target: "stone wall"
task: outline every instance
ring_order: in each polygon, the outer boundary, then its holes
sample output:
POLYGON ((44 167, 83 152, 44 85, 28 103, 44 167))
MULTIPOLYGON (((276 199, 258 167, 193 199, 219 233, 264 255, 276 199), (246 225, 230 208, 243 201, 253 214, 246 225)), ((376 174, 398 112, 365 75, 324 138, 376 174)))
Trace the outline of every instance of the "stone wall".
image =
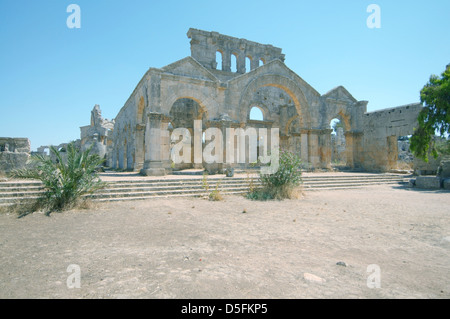
MULTIPOLYGON (((169 136, 160 135, 180 126, 192 131, 193 120, 203 120, 203 131, 210 127, 225 129, 254 127, 280 130, 280 145, 298 154, 309 167, 330 169, 333 156, 331 131, 329 126, 332 119, 338 118, 344 126, 341 135, 345 136, 345 146, 341 144, 339 150, 340 158, 345 160, 345 166, 352 168, 363 168, 370 171, 386 171, 395 166, 398 159, 398 137, 412 134, 417 116, 421 108, 419 103, 375 112, 367 113, 367 101, 357 101, 344 87, 339 86, 322 95, 283 63, 285 58, 280 48, 202 30, 190 29, 188 33, 192 55, 161 68, 151 68, 145 73, 116 117, 112 134, 111 148, 107 150, 113 168, 132 170, 148 174, 162 174, 172 166, 170 162, 171 142, 169 136), (263 114, 263 121, 253 121, 248 117, 253 106, 259 108, 263 114), (230 70, 230 58, 234 54, 237 58, 237 71, 230 70), (222 66, 218 66, 216 57, 218 51, 222 56, 222 66), (245 58, 252 60, 250 70, 245 69, 245 58)), ((176 168, 196 167, 194 162, 176 168)))
POLYGON ((399 155, 399 150, 398 137, 412 135, 417 124, 417 118, 419 113, 423 106, 419 103, 367 113, 364 116, 364 135, 363 140, 364 150, 363 154, 364 158, 364 169, 370 171, 388 171, 396 168, 399 155))
POLYGON ((111 153, 113 145, 112 134, 114 127, 115 122, 112 120, 105 119, 102 117, 101 110, 99 105, 95 105, 91 113, 91 121, 90 125, 86 126, 80 127, 81 134, 80 135, 81 139, 81 143, 80 147, 82 151, 87 149, 92 146, 91 153, 96 154, 105 159, 105 165, 110 167, 111 163, 111 153))
POLYGON ((0 174, 6 175, 15 169, 19 169, 25 167, 30 155, 30 143, 29 139, 25 138, 14 138, 0 137, 0 174))

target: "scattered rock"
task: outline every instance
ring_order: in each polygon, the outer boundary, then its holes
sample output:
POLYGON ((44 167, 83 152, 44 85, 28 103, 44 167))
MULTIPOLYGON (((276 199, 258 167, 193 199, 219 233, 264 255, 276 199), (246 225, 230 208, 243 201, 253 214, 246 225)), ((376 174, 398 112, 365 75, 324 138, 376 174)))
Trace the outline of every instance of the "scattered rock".
POLYGON ((445 157, 447 158, 442 159, 439 166, 438 171, 438 176, 442 178, 450 178, 450 158, 445 157))
POLYGON ((226 177, 233 177, 234 175, 234 168, 227 168, 225 171, 226 177))
POLYGON ((315 275, 308 273, 304 273, 304 279, 311 282, 323 283, 327 281, 326 280, 315 275))
POLYGON ((442 185, 444 189, 449 190, 450 190, 450 178, 447 178, 443 180, 443 185, 442 185))
POLYGON ((340 261, 335 264, 339 266, 347 267, 347 264, 345 262, 341 261, 340 261))

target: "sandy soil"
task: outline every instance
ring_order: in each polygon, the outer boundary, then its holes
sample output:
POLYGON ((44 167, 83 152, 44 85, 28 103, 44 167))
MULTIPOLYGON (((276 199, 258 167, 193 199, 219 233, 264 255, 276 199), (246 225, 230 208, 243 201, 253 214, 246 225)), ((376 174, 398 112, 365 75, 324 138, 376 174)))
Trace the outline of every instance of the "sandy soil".
POLYGON ((49 218, 38 212, 18 220, 14 214, 0 214, 0 298, 269 298, 450 298, 450 193, 441 191, 420 191, 388 186, 377 186, 359 190, 308 192, 302 199, 279 202, 253 202, 237 196, 227 196, 223 202, 213 202, 203 199, 168 199, 102 204, 94 208, 53 214, 49 218), (81 288, 68 289, 67 278, 73 274, 67 271, 69 265, 79 265, 81 288), (367 282, 375 273, 367 272, 368 265, 379 265, 381 288, 369 288, 367 282))

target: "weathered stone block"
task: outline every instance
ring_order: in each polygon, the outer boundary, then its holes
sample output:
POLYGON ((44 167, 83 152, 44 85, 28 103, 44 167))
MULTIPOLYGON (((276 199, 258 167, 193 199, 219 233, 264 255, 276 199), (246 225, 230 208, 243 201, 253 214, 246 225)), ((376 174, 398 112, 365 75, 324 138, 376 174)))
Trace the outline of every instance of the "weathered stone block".
POLYGON ((8 174, 9 173, 15 169, 19 169, 24 168, 29 158, 29 154, 27 153, 0 152, 0 172, 8 174))
POLYGON ((444 179, 442 185, 443 183, 443 188, 447 190, 450 190, 450 178, 446 178, 448 179, 444 179))
POLYGON ((439 177, 433 176, 418 176, 416 179, 416 187, 426 189, 440 189, 441 185, 441 181, 439 177))
POLYGON ((450 178, 450 158, 446 158, 442 159, 439 166, 438 173, 439 177, 444 178, 450 178))

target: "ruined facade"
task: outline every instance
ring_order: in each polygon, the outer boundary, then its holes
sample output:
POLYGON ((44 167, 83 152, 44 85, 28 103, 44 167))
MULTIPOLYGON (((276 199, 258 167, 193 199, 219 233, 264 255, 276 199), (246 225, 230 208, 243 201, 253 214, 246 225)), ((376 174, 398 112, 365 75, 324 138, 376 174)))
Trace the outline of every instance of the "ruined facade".
POLYGON ((101 110, 99 105, 95 105, 91 112, 91 116, 90 125, 80 127, 81 134, 80 135, 81 142, 80 142, 82 152, 92 146, 91 152, 100 156, 100 158, 105 158, 105 163, 108 167, 111 161, 112 147, 112 134, 114 127, 114 120, 110 120, 102 118, 101 110))
MULTIPOLYGON (((194 120, 202 120, 203 130, 214 126, 225 132, 225 128, 279 128, 280 147, 298 153, 303 161, 315 168, 330 168, 332 161, 332 141, 330 121, 337 118, 342 122, 345 139, 344 150, 341 155, 348 167, 376 171, 389 170, 398 154, 397 137, 412 134, 421 104, 411 105, 371 113, 367 113, 367 101, 357 101, 344 87, 339 86, 322 95, 285 65, 282 49, 212 32, 190 29, 187 34, 191 47, 191 56, 161 68, 149 68, 115 118, 114 128, 102 133, 98 132, 97 140, 106 137, 110 147, 107 151, 110 167, 138 171, 145 175, 163 175, 170 170, 206 166, 195 162, 172 165, 170 155, 173 144, 169 136, 160 133, 182 127, 188 129, 193 137, 194 120), (262 111, 263 119, 250 119, 251 110, 255 107, 262 111)), ((92 123, 90 127, 82 128, 82 141, 95 135, 92 123)))
POLYGON ((30 142, 28 138, 16 138, 0 137, 0 173, 7 174, 16 169, 24 168, 29 158, 30 154, 30 142))

